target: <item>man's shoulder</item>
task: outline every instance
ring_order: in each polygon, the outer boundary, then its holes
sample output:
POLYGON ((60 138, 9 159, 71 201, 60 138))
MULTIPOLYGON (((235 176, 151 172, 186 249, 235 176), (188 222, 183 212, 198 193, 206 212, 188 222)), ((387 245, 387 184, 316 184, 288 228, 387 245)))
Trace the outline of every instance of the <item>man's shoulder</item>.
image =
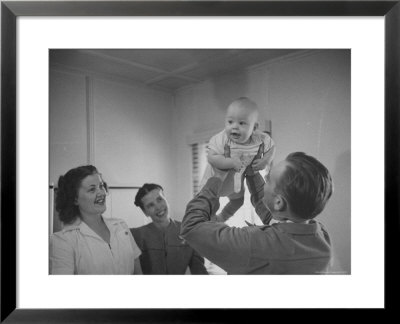
POLYGON ((272 230, 272 226, 270 225, 251 225, 245 228, 249 230, 249 232, 258 233, 266 232, 272 230))
POLYGON ((278 223, 272 223, 274 224, 259 225, 255 225, 246 227, 249 233, 254 239, 258 238, 263 239, 268 239, 273 238, 273 239, 280 235, 281 230, 278 223))
POLYGON ((330 242, 330 235, 327 229, 324 224, 316 220, 313 221, 317 224, 317 225, 319 228, 318 230, 322 232, 326 240, 330 242))

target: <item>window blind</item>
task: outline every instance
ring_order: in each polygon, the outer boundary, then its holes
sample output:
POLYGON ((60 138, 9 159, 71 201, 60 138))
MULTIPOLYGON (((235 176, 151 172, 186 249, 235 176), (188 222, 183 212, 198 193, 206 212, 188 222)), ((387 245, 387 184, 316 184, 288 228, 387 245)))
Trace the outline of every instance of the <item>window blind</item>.
POLYGON ((197 194, 201 188, 200 186, 201 182, 206 166, 206 146, 208 142, 204 142, 202 143, 195 143, 191 145, 192 153, 192 187, 193 195, 197 194))

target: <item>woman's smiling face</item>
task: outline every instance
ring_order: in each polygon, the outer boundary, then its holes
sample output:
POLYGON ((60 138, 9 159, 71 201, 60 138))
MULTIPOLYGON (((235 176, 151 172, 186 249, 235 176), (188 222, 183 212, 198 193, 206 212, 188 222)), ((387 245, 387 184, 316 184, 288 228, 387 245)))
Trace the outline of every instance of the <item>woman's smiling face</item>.
POLYGON ((105 212, 106 208, 106 191, 105 186, 100 174, 94 174, 88 176, 82 180, 80 187, 78 191, 77 197, 75 202, 79 209, 81 215, 100 215, 105 212))

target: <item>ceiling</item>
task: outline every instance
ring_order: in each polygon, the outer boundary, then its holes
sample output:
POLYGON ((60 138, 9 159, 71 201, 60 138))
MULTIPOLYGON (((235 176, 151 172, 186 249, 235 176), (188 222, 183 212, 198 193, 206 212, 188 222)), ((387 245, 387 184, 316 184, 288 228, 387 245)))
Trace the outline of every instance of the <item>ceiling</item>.
POLYGON ((300 50, 282 49, 94 49, 52 49, 50 53, 50 63, 53 68, 61 67, 91 75, 116 79, 129 82, 138 83, 163 91, 174 92, 181 88, 229 73, 240 71, 259 64, 298 52, 300 50))

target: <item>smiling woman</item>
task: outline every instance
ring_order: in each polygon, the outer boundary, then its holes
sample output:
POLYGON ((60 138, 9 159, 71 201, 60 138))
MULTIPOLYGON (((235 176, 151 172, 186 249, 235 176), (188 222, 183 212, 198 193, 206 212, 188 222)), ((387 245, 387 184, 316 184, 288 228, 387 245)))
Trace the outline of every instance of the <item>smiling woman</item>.
POLYGON ((108 193, 107 186, 101 175, 94 166, 89 165, 75 168, 68 171, 64 176, 60 176, 58 183, 58 192, 56 202, 56 209, 59 213, 59 218, 64 224, 63 230, 52 234, 50 241, 50 274, 126 274, 141 273, 140 265, 137 260, 141 252, 128 228, 127 224, 122 220, 114 218, 104 218, 103 214, 106 210, 106 197, 108 193))

